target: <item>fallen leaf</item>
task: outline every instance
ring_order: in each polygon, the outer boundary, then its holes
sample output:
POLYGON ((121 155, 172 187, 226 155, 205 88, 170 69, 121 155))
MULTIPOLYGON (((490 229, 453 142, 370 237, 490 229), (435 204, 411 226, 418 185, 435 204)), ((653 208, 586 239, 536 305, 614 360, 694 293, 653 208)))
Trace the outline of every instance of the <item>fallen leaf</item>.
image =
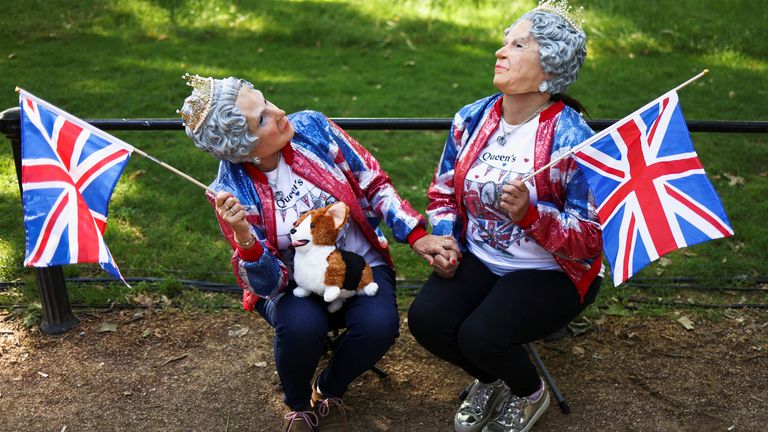
POLYGON ((133 172, 127 177, 131 180, 136 180, 137 178, 142 176, 146 172, 143 170, 137 170, 133 172))
POLYGON ((729 173, 723 173, 723 174, 729 181, 729 186, 733 186, 744 185, 745 181, 743 177, 734 175, 729 173))
POLYGON ((153 330, 147 329, 143 331, 141 335, 142 338, 145 338, 151 335, 153 330))
POLYGON ((687 316, 683 316, 679 318, 678 318, 677 322, 681 324, 685 329, 690 331, 694 329, 694 324, 692 320, 690 320, 687 316))
POLYGON ((97 331, 98 333, 107 332, 115 332, 117 329, 117 324, 112 322, 102 322, 102 323, 97 331))
POLYGON ((267 366, 267 362, 261 361, 253 364, 254 367, 257 367, 262 368, 267 366))
POLYGON ((142 293, 134 296, 130 297, 130 300, 136 303, 138 303, 148 307, 150 307, 154 305, 154 299, 150 296, 144 293, 142 293))
POLYGON ((661 257, 659 260, 659 265, 663 267, 667 267, 670 263, 671 265, 671 261, 670 259, 665 257, 661 257))
POLYGON ((627 312, 621 304, 611 304, 606 310, 606 314, 609 315, 620 316, 624 316, 628 313, 627 312))
POLYGON ((230 329, 228 333, 229 337, 241 337, 245 335, 249 332, 249 328, 247 327, 240 327, 242 328, 234 329, 230 329))
POLYGON ((48 378, 49 376, 48 374, 41 372, 38 371, 37 374, 38 374, 42 377, 44 378, 48 378))
POLYGON ((578 356, 582 356, 585 354, 586 350, 583 348, 577 345, 574 345, 572 348, 573 355, 574 354, 578 356))

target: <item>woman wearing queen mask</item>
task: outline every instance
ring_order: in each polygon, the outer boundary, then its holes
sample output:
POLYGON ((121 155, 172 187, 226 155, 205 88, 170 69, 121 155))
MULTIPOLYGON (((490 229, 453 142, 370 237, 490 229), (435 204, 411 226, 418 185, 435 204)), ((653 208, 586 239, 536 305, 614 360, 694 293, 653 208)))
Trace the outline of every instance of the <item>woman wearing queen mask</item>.
POLYGON ((571 156, 525 181, 521 181, 593 134, 574 107, 582 107, 562 93, 575 80, 586 55, 586 36, 564 3, 545 2, 516 21, 505 33, 504 45, 497 51, 493 84, 502 92, 467 105, 457 112, 429 193, 428 211, 434 234, 450 235, 458 241, 463 252, 456 265, 438 255, 433 263, 434 271, 410 307, 408 324, 416 340, 435 355, 462 368, 475 379, 454 417, 456 431, 529 431, 549 405, 549 394, 523 346, 563 327, 595 300, 601 281, 602 240, 594 202, 584 176, 571 156))
POLYGON ((349 431, 347 413, 342 398, 350 383, 377 362, 394 342, 398 334, 398 313, 395 294, 395 274, 386 239, 377 227, 382 218, 398 241, 408 241, 413 249, 431 263, 436 255, 450 261, 459 251, 453 239, 425 234, 425 219, 399 196, 374 157, 336 125, 318 112, 304 111, 289 115, 271 103, 247 81, 234 78, 218 79, 186 76, 193 90, 180 111, 188 134, 197 147, 221 160, 218 175, 209 188, 218 194, 209 197, 215 206, 222 231, 234 250, 232 261, 237 282, 244 289, 243 302, 246 309, 257 311, 275 330, 275 362, 284 392, 287 409, 283 422, 283 431, 349 431), (289 235, 299 214, 338 201, 344 201, 350 208, 350 223, 338 240, 337 248, 360 254, 372 268, 378 291, 374 296, 355 296, 346 300, 339 312, 329 313, 322 296, 297 297, 292 293, 296 285, 292 278, 293 253, 289 235), (339 327, 348 328, 334 349, 327 368, 313 379, 320 357, 325 352, 327 331, 339 327))

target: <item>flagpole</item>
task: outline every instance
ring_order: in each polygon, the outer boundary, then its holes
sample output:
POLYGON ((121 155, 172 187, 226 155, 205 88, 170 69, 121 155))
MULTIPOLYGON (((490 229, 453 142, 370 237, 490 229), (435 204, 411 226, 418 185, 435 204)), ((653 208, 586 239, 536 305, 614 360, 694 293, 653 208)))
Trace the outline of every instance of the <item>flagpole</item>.
MULTIPOLYGON (((529 181, 535 176, 559 162, 565 158, 570 156, 584 148, 603 138, 608 133, 604 131, 610 130, 610 127, 599 133, 594 135, 580 144, 572 148, 567 152, 554 160, 525 177, 521 181, 524 183, 529 181)), ((709 69, 704 69, 703 71, 684 82, 671 90, 666 93, 676 92, 709 73, 709 69)), ((637 112, 645 109, 647 107, 645 106, 623 118, 632 116, 637 112)))
POLYGON ((215 195, 216 193, 210 189, 204 184, 183 172, 146 153, 132 145, 134 151, 140 155, 156 163, 170 171, 185 179, 198 186, 206 191, 210 192, 215 195))
MULTIPOLYGON (((109 136, 113 140, 127 149, 127 150, 135 152, 140 155, 161 166, 205 190, 215 195, 215 191, 211 190, 204 184, 183 172, 171 166, 130 144, 126 143, 118 138, 106 133, 95 127, 88 125, 89 128, 93 128, 98 131, 109 136)), ((41 103, 55 111, 64 111, 52 105, 26 91, 24 92, 41 103)), ((16 85, 15 90, 19 94, 23 89, 17 86, 16 85)), ((82 121, 77 117, 65 112, 67 114, 77 120, 82 121)))

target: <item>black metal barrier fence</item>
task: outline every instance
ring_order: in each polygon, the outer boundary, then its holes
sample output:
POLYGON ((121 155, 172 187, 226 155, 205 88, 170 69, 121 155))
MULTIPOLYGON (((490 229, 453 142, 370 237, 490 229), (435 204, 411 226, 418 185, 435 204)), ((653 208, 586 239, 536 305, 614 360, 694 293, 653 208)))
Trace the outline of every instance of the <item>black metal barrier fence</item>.
MULTIPOLYGON (((72 311, 61 265, 43 268, 35 268, 36 277, 41 300, 43 316, 41 330, 48 334, 61 334, 76 326, 79 322, 72 311)), ((334 118, 333 121, 343 128, 349 130, 448 130, 451 125, 451 119, 437 118, 334 118)), ((183 127, 180 119, 98 119, 85 121, 103 130, 144 131, 175 130, 182 131, 183 127)), ((735 133, 768 133, 768 121, 687 121, 690 132, 735 133)), ((0 113, 0 132, 8 138, 11 144, 19 186, 21 193, 21 167, 20 112, 19 108, 11 108, 0 113)), ((587 120, 590 127, 595 130, 605 129, 617 121, 612 119, 587 120)))

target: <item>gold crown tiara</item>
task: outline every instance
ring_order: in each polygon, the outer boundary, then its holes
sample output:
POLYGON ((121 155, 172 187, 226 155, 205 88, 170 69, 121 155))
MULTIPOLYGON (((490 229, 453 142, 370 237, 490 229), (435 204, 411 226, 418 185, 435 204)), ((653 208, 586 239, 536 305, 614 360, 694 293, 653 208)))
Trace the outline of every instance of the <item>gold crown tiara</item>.
POLYGON ((583 13, 584 9, 581 7, 575 9, 568 4, 568 0, 541 0, 538 6, 534 9, 551 13, 558 15, 571 25, 572 28, 583 33, 582 26, 584 22, 583 13))
POLYGON ((191 113, 187 113, 177 110, 177 113, 181 115, 184 125, 196 133, 202 125, 210 111, 213 100, 213 77, 204 78, 198 75, 191 75, 186 72, 183 78, 187 80, 187 85, 193 88, 193 94, 186 99, 185 104, 191 107, 191 113))

